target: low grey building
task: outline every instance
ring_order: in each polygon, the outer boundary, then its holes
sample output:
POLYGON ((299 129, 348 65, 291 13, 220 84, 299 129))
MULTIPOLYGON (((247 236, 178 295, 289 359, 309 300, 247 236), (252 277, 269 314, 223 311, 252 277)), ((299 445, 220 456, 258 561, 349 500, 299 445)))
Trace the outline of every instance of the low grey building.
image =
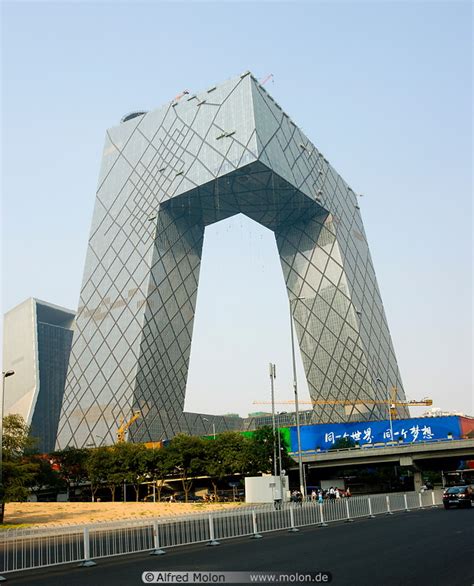
POLYGON ((54 450, 73 335, 73 325, 76 312, 31 297, 8 312, 4 316, 3 370, 15 370, 15 375, 5 379, 5 414, 20 414, 31 427, 31 435, 37 439, 37 448, 45 454, 54 450))

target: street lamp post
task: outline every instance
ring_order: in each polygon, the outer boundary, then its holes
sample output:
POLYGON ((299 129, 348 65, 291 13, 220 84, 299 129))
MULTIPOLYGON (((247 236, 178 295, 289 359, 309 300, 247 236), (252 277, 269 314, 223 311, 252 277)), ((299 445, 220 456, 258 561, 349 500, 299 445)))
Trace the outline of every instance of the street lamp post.
POLYGON ((273 460, 274 478, 276 483, 277 469, 276 446, 276 431, 275 412, 274 389, 274 380, 276 377, 276 368, 275 364, 269 363, 269 369, 271 385, 271 394, 272 416, 273 438, 273 460))
MULTIPOLYGON (((212 421, 213 438, 216 439, 216 434, 215 423, 213 422, 212 421)), ((204 417, 203 416, 202 420, 208 422, 210 420, 204 417)))
MULTIPOLYGON (((390 436, 392 443, 394 439, 393 432, 393 426, 391 408, 391 401, 390 390, 387 384, 387 399, 388 413, 390 429, 390 436)), ((383 380, 379 377, 377 377, 376 382, 381 383, 379 384, 383 385, 383 380)))
POLYGON ((4 516, 4 499, 3 476, 3 421, 4 415, 5 393, 5 382, 6 378, 14 375, 16 371, 10 370, 2 371, 2 396, 1 403, 0 426, 0 524, 3 524, 4 516))
POLYGON ((291 342, 292 352, 293 376, 293 384, 295 399, 295 409, 297 433, 298 455, 299 481, 301 494, 304 499, 306 498, 306 492, 304 478, 303 464, 302 460, 301 441, 299 409, 298 392, 297 385, 296 362, 295 352, 293 319, 292 302, 305 299, 304 297, 295 297, 289 299, 290 319, 291 342))
POLYGON ((283 491, 282 465, 282 452, 280 432, 280 427, 281 425, 280 420, 280 416, 287 413, 285 412, 279 412, 278 415, 278 454, 279 470, 280 492, 280 496, 281 502, 285 502, 283 491))

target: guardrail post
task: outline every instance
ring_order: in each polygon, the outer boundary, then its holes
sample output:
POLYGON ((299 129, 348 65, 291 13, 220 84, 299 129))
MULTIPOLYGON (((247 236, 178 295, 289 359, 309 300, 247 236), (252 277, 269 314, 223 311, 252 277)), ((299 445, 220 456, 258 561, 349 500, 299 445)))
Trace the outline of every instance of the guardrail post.
POLYGON ((95 566, 96 564, 94 561, 90 559, 90 543, 89 528, 84 526, 83 531, 84 556, 83 561, 79 565, 79 567, 86 567, 95 566))
POLYGON ((287 531, 292 532, 296 532, 300 531, 295 527, 294 516, 294 512, 293 508, 290 508, 290 520, 291 526, 289 530, 287 531))
POLYGON ((350 516, 349 503, 348 499, 346 497, 345 501, 347 517, 345 522, 353 522, 353 520, 350 516))
POLYGON ((215 546, 220 545, 219 541, 216 540, 215 537, 214 529, 213 518, 211 514, 208 515, 209 524, 210 542, 206 545, 211 546, 215 546))
POLYGON ((150 555, 162 555, 166 553, 160 546, 159 535, 159 525, 157 520, 156 519, 153 523, 154 548, 151 552, 150 555))
POLYGON ((404 494, 404 498, 405 510, 406 512, 410 512, 410 509, 408 507, 407 496, 408 495, 404 494))
POLYGON ((375 518, 375 515, 373 515, 371 501, 370 497, 368 497, 368 502, 369 514, 369 518, 375 518))
POLYGON ((252 510, 253 533, 253 535, 251 536, 253 539, 257 539, 262 538, 262 535, 258 533, 257 521, 256 512, 255 510, 252 510))
POLYGON ((423 506, 422 497, 421 493, 418 493, 419 499, 419 503, 420 509, 423 509, 423 506))
POLYGON ((326 527, 328 526, 327 523, 325 523, 323 511, 324 507, 324 502, 320 507, 321 518, 321 522, 320 526, 322 527, 326 527))
POLYGON ((386 495, 387 512, 388 515, 392 515, 393 513, 391 511, 390 506, 390 502, 389 495, 386 495))

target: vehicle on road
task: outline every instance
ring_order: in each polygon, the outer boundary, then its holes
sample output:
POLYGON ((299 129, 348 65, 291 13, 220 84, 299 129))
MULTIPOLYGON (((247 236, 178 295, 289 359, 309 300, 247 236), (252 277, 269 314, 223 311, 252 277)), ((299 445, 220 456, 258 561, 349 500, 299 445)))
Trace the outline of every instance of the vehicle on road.
POLYGON ((446 489, 443 494, 443 504, 445 509, 448 509, 452 507, 462 507, 469 508, 473 506, 474 498, 474 490, 469 486, 454 486, 446 489))

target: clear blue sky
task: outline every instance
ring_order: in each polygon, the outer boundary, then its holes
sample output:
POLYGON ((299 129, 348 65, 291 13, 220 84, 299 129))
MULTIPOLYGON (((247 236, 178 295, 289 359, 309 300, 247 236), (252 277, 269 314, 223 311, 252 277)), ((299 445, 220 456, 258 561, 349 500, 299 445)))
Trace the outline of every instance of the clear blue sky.
MULTIPOLYGON (((105 131, 131 109, 154 109, 185 89, 199 90, 249 69, 259 78, 273 72, 275 80, 266 87, 356 191, 362 193, 361 209, 407 396, 415 398, 431 394, 437 407, 472 412, 472 305, 471 186, 472 18, 470 2, 208 3, 3 3, 2 145, 3 149, 2 280, 3 312, 31 296, 76 309, 78 300, 105 131)), ((291 399, 291 371, 288 316, 283 280, 272 233, 240 216, 207 229, 188 385, 187 409, 211 413, 256 411, 251 402, 269 397, 268 361, 278 364, 277 395, 282 399, 291 399)))

